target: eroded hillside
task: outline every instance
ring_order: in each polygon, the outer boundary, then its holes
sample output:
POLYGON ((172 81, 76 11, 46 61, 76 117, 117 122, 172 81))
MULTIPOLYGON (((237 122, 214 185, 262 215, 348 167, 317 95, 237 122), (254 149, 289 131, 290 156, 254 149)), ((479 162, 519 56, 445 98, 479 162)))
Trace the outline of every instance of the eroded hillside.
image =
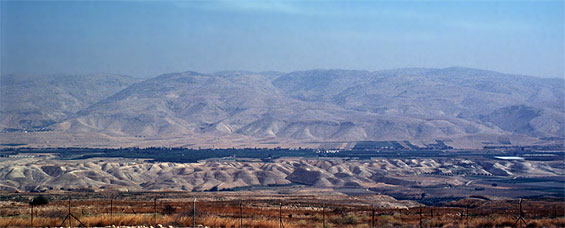
POLYGON ((481 148, 485 145, 508 144, 518 145, 560 143, 565 137, 565 86, 562 79, 545 79, 480 70, 454 67, 442 69, 414 68, 381 71, 317 70, 283 73, 272 72, 258 73, 237 71, 206 74, 191 72, 167 74, 133 84, 129 81, 108 77, 90 77, 86 80, 31 80, 26 84, 11 82, 18 80, 3 77, 2 144, 28 144, 34 146, 99 146, 108 147, 131 146, 250 147, 302 146, 315 147, 330 143, 385 140, 432 141, 439 139, 456 148, 481 148), (40 132, 24 132, 26 125, 45 130, 40 132))
POLYGON ((266 186, 284 188, 300 188, 333 189, 337 191, 369 192, 373 191, 396 196, 419 198, 421 194, 430 191, 428 195, 437 197, 456 196, 468 194, 483 194, 497 196, 513 196, 518 193, 524 195, 539 193, 539 190, 529 190, 521 185, 522 181, 512 182, 511 180, 520 180, 539 179, 545 182, 557 181, 565 175, 560 161, 510 161, 483 159, 450 158, 424 159, 383 159, 361 160, 325 159, 300 159, 286 158, 268 162, 239 161, 215 159, 192 163, 151 162, 142 160, 95 158, 84 160, 58 160, 50 155, 30 158, 0 158, 0 190, 13 191, 46 191, 69 190, 80 191, 119 190, 123 191, 162 190, 205 191, 229 190, 236 188, 266 186))

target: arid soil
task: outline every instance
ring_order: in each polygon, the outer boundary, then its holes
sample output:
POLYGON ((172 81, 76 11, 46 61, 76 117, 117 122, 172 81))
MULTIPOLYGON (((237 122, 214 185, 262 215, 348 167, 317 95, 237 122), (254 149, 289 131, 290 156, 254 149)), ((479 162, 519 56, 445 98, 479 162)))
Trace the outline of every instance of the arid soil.
POLYGON ((292 193, 304 189, 314 189, 352 194, 380 193, 397 197, 415 199, 425 196, 442 197, 464 197, 468 195, 484 195, 496 197, 524 197, 530 195, 542 195, 552 191, 558 191, 564 175, 563 161, 539 161, 456 158, 383 159, 361 160, 333 159, 282 158, 270 162, 227 159, 214 159, 193 163, 152 162, 138 159, 124 159, 94 158, 82 160, 60 160, 48 154, 29 158, 0 158, 0 190, 41 192, 66 191, 202 191, 248 190, 267 187, 276 191, 292 193))

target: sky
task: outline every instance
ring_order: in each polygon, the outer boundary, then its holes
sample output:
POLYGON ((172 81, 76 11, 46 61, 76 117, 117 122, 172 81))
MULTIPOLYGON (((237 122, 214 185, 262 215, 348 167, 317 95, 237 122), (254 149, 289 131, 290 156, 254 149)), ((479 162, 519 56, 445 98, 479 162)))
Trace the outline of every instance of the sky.
POLYGON ((286 72, 313 69, 337 69, 378 70, 409 67, 431 67, 436 68, 459 66, 492 70, 506 73, 565 78, 564 1, 481 1, 477 0, 427 1, 285 1, 277 0, 145 1, 0 1, 0 74, 73 74, 112 73, 143 77, 150 77, 165 73, 189 71, 208 73, 225 70, 278 71, 286 72))

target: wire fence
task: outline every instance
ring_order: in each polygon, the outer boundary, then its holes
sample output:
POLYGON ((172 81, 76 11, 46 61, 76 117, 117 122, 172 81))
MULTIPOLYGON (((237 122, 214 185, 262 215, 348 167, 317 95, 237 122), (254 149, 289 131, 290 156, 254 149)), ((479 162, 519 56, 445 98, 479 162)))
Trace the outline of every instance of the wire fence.
POLYGON ((107 199, 78 199, 56 200, 45 206, 30 206, 29 213, 24 213, 21 205, 1 205, 0 212, 2 218, 17 217, 23 219, 28 219, 27 224, 14 222, 14 226, 34 227, 39 226, 109 226, 113 225, 122 226, 126 225, 200 227, 311 227, 374 227, 406 225, 417 227, 434 227, 447 225, 484 226, 491 224, 495 226, 525 226, 545 221, 552 225, 563 227, 565 224, 563 203, 549 204, 516 200, 488 206, 479 206, 469 203, 462 205, 447 207, 426 206, 407 208, 393 208, 379 207, 374 204, 350 204, 314 201, 259 200, 247 199, 213 200, 159 198, 136 200, 121 200, 115 196, 107 199), (10 211, 18 214, 9 215, 10 211))

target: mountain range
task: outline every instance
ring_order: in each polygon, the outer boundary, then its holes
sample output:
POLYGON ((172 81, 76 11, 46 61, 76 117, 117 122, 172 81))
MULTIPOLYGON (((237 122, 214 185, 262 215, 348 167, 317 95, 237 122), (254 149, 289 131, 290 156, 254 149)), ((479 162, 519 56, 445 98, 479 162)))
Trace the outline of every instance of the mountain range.
POLYGON ((24 144, 41 147, 64 146, 120 147, 125 146, 247 147, 328 147, 347 148, 359 141, 409 141, 416 145, 423 145, 440 140, 456 148, 480 148, 485 145, 514 145, 562 143, 565 138, 565 80, 506 74, 490 71, 458 67, 444 68, 408 68, 378 71, 336 70, 311 70, 286 73, 278 72, 262 72, 228 71, 208 74, 193 72, 171 73, 144 80, 126 76, 105 74, 89 75, 51 75, 47 76, 5 75, 0 79, 0 144, 24 144))

